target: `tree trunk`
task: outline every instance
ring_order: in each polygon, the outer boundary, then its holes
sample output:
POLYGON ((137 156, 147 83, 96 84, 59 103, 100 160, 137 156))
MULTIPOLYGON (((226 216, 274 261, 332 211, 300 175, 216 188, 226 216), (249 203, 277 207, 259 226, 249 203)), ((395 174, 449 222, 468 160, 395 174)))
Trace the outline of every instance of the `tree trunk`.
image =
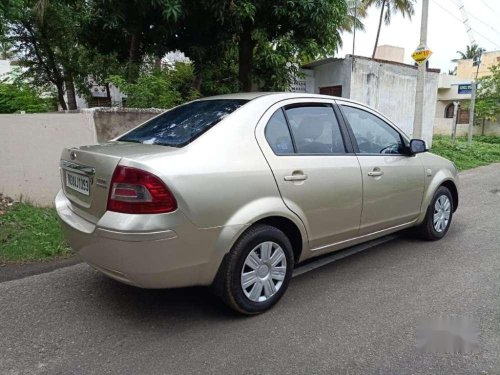
POLYGON ((481 135, 484 136, 485 134, 485 123, 486 119, 484 117, 482 120, 482 128, 481 135))
POLYGON ((372 56, 372 58, 375 58, 379 38, 382 24, 383 19, 383 15, 385 8, 386 0, 383 0, 381 8, 379 22, 376 38, 372 56))
POLYGON ((134 82, 137 78, 139 71, 140 49, 140 33, 141 32, 137 31, 132 34, 130 42, 129 51, 129 59, 128 64, 129 62, 128 73, 128 82, 134 82))
POLYGON ((60 82, 56 84, 58 101, 62 109, 62 110, 66 111, 68 109, 66 103, 64 96, 64 89, 63 84, 64 83, 60 82))
POLYGON ((193 89, 198 91, 199 92, 201 88, 202 78, 201 74, 197 73, 198 74, 195 74, 192 84, 192 87, 193 89))
POLYGON ((255 45, 255 41, 252 40, 251 31, 250 25, 245 25, 243 30, 240 35, 239 46, 239 54, 238 58, 239 66, 239 83, 241 91, 250 92, 252 89, 252 76, 253 54, 255 45))
POLYGON ((67 99, 67 105, 69 110, 77 110, 76 95, 73 79, 72 74, 68 73, 65 76, 65 84, 67 99))

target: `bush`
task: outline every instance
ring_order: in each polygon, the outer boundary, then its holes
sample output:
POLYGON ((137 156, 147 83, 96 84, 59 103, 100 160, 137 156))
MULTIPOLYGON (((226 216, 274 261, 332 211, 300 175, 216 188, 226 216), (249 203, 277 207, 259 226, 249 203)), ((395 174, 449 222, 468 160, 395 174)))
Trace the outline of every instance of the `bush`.
POLYGON ((188 63, 176 63, 173 68, 155 68, 151 70, 147 70, 140 73, 139 77, 135 83, 129 83, 123 76, 113 76, 109 78, 111 82, 127 95, 126 103, 127 107, 142 108, 162 108, 167 109, 181 104, 187 101, 193 100, 199 97, 199 92, 192 87, 194 76, 194 70, 192 64, 188 63))
POLYGON ((51 98, 44 99, 39 97, 36 91, 25 85, 21 84, 16 84, 0 83, 0 113, 13 113, 23 111, 28 113, 47 112, 54 109, 53 99, 51 98))

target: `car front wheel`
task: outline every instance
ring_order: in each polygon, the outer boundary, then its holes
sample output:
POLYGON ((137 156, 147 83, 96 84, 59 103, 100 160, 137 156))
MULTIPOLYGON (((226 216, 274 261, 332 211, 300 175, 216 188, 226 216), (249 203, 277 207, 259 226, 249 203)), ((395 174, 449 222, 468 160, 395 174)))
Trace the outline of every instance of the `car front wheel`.
POLYGON ((251 227, 240 237, 231 250, 223 267, 220 283, 221 295, 225 303, 238 312, 249 315, 261 313, 271 308, 284 294, 291 278, 294 265, 292 246, 286 235, 280 230, 272 226, 259 224, 251 227))
POLYGON ((420 235, 425 239, 430 240, 439 240, 445 236, 450 226, 453 215, 453 199, 450 190, 444 186, 442 186, 437 189, 427 210, 425 221, 418 227, 420 235))

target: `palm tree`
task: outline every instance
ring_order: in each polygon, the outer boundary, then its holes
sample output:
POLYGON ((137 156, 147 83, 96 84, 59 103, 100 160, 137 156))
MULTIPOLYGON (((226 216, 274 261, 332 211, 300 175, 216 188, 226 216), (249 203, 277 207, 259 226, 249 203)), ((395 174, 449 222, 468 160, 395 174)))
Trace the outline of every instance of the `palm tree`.
POLYGON ((392 14, 400 12, 403 17, 409 16, 409 20, 414 13, 414 5, 417 0, 363 0, 366 7, 373 5, 380 8, 380 15, 378 29, 375 43, 373 51, 372 58, 374 58, 378 44, 379 37, 382 24, 382 19, 386 25, 389 25, 391 20, 392 14), (385 10, 385 16, 383 15, 385 10))
POLYGON ((477 44, 466 45, 466 50, 465 52, 459 51, 456 52, 460 55, 460 59, 472 59, 474 60, 479 59, 482 54, 485 50, 477 45, 477 44))
POLYGON ((351 32, 355 29, 359 30, 364 31, 365 29, 362 19, 366 17, 367 13, 367 7, 363 0, 347 0, 347 14, 344 20, 340 26, 340 29, 343 31, 351 32))

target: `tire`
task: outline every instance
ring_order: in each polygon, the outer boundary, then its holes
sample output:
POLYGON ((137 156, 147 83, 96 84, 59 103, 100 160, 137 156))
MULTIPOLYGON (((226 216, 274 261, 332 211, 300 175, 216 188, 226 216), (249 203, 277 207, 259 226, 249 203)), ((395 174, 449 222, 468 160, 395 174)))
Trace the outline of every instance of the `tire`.
POLYGON ((431 241, 439 240, 445 236, 451 224, 452 220, 454 207, 453 206, 453 200, 452 195, 449 189, 441 185, 436 191, 427 210, 425 219, 417 229, 417 231, 421 238, 431 241), (438 220, 440 225, 434 222, 434 218, 435 214, 445 219, 448 218, 447 220, 438 220), (440 207, 445 207, 440 211, 440 207))
POLYGON ((259 224, 251 227, 239 238, 225 258, 218 276, 215 287, 217 293, 228 306, 240 313, 247 315, 254 315, 264 312, 269 309, 279 301, 288 287, 294 267, 294 258, 291 244, 287 236, 280 230, 272 226, 259 224), (243 284, 243 276, 246 281, 246 289, 243 284))

